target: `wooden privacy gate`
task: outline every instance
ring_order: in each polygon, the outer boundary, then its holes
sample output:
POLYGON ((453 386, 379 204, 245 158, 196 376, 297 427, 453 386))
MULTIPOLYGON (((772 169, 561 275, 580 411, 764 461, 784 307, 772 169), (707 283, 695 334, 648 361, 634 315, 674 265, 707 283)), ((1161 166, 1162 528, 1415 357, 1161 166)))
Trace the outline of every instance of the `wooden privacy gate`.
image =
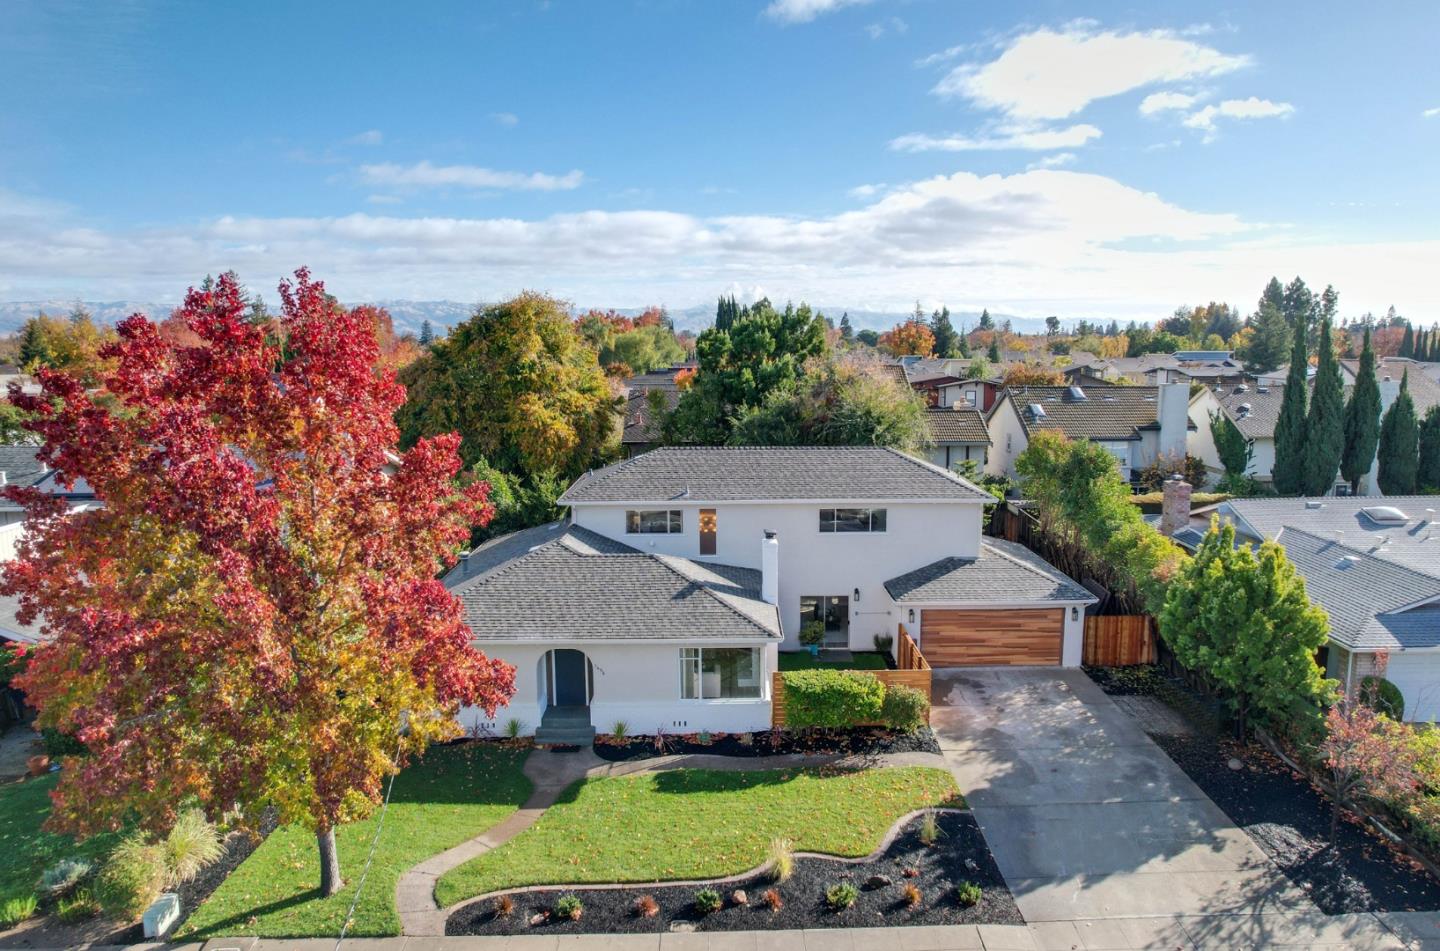
POLYGON ((1087 616, 1085 623, 1082 663, 1086 665, 1111 667, 1156 663, 1158 656, 1153 619, 1150 615, 1087 616))
MULTIPOLYGON (((899 629, 894 648, 897 670, 867 670, 858 672, 873 676, 888 688, 892 685, 902 685, 920 690, 929 701, 932 697, 932 672, 930 666, 902 624, 899 629)), ((782 672, 777 671, 772 674, 772 728, 783 728, 785 724, 785 691, 782 672)))

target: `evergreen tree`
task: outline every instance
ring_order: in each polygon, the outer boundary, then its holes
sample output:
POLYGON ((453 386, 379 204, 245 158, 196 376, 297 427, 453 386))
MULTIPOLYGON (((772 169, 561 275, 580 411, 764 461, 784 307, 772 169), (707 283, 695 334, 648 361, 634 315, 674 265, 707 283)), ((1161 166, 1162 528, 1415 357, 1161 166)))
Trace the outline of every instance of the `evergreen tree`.
POLYGON ((943 358, 958 357, 960 353, 957 342, 958 336, 951 321, 950 314, 947 306, 931 314, 930 328, 935 340, 934 349, 936 356, 943 358))
POLYGON ((1250 323, 1252 332, 1249 340, 1239 353, 1247 369, 1253 373, 1269 372, 1279 367, 1283 362, 1291 338, 1290 328, 1281 309, 1263 300, 1259 312, 1252 316, 1250 323))
POLYGON ((1281 407, 1275 430, 1275 459, 1273 469, 1273 486, 1280 495, 1297 495, 1305 489, 1305 478, 1308 357, 1306 347, 1306 327, 1304 323, 1293 324, 1293 342, 1289 369, 1284 387, 1281 407))
POLYGON ((1001 362, 1001 357, 998 346, 998 338, 992 337, 987 353, 987 357, 990 362, 997 365, 1001 362))
POLYGON ((49 365, 53 359, 53 354, 41 326, 45 316, 42 310, 39 318, 32 318, 26 321, 21 331, 18 358, 20 366, 28 370, 38 365, 49 365))
POLYGON ((1385 495, 1402 495, 1413 494, 1415 490, 1418 464, 1418 429, 1413 401, 1408 391, 1408 370, 1403 374, 1398 397, 1385 414, 1381 426, 1378 454, 1378 486, 1385 495))
POLYGON ((1338 308, 1338 295, 1333 286, 1328 284, 1320 296, 1319 309, 1319 320, 1329 320, 1334 325, 1338 308))
POLYGON ((1352 493, 1359 493, 1359 480, 1368 473, 1374 460, 1378 443, 1381 403, 1377 380, 1375 355, 1371 343, 1370 329, 1367 325, 1363 334, 1363 345, 1355 382, 1345 413, 1344 432, 1344 448, 1341 459, 1341 474, 1351 485, 1352 493))
POLYGON ((958 355, 962 358, 969 358, 972 354, 968 339, 968 331, 962 326, 957 335, 957 349, 958 355))
POLYGON ((1317 299, 1298 275, 1283 291, 1283 309, 1287 320, 1292 326, 1301 325, 1306 329, 1307 334, 1316 321, 1318 309, 1317 299))
POLYGON ((1342 375, 1332 346, 1330 320, 1323 320, 1320 326, 1318 348, 1318 364, 1305 427, 1303 489, 1304 495, 1319 496, 1332 492, 1345 444, 1345 410, 1342 375))
POLYGON ((426 318, 422 323, 419 334, 419 343, 423 346, 428 346, 434 342, 434 333, 432 323, 426 318))
POLYGON ((1421 493, 1440 493, 1440 406, 1431 406, 1427 411, 1419 431, 1419 441, 1417 476, 1417 488, 1421 493))
POLYGON ((1285 308, 1285 291, 1283 286, 1276 277, 1272 277, 1262 292, 1262 295, 1257 305, 1257 313, 1263 310, 1268 303, 1283 315, 1285 308))
POLYGON ((853 341, 854 333, 853 327, 848 316, 848 311, 842 313, 842 317, 839 326, 841 340, 847 342, 853 341))
POLYGON ((1414 338, 1412 328, 1408 321, 1405 324, 1402 340, 1399 348, 1398 355, 1403 358, 1413 358, 1414 354, 1414 338))
POLYGON ((1210 429, 1215 446, 1227 478, 1236 479, 1244 477, 1251 463, 1253 450, 1251 445, 1228 415, 1222 411, 1210 413, 1210 429))
POLYGON ((718 299, 715 326, 718 330, 729 330, 741 316, 741 310, 733 294, 728 297, 722 296, 718 299))
POLYGON ((982 308, 982 313, 979 319, 978 329, 983 330, 990 330, 994 329, 994 323, 986 308, 982 308))

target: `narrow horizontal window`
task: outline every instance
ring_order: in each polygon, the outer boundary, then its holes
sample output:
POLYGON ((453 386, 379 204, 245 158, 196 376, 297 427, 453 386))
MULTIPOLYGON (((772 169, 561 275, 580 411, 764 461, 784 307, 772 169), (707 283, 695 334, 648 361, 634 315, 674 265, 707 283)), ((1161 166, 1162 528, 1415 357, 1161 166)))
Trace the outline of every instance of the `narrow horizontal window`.
POLYGON ((819 531, 823 533, 851 533, 882 532, 886 531, 887 509, 851 508, 819 509, 819 531))
POLYGON ((681 510, 632 510, 626 512, 626 533, 631 534, 677 534, 683 532, 683 519, 681 510))

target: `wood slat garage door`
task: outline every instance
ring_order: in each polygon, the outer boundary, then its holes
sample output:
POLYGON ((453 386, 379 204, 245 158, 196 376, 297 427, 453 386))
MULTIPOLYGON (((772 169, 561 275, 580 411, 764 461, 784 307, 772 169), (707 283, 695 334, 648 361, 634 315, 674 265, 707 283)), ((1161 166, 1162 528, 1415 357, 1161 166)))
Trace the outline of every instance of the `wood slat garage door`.
POLYGON ((926 609, 922 611, 920 649, 932 667, 979 665, 1058 665, 1061 661, 1063 634, 1063 609, 1043 610, 946 610, 926 609))

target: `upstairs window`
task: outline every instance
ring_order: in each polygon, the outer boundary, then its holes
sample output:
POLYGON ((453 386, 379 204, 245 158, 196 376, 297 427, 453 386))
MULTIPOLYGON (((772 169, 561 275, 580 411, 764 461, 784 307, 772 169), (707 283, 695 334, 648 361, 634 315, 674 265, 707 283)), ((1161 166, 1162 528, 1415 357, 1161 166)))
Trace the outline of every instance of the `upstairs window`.
POLYGON ((821 509, 819 513, 819 531, 825 533, 886 532, 886 509, 882 508, 836 508, 832 509, 821 509))
POLYGON ((626 534, 677 534, 683 532, 682 510, 632 510, 626 512, 626 534))

